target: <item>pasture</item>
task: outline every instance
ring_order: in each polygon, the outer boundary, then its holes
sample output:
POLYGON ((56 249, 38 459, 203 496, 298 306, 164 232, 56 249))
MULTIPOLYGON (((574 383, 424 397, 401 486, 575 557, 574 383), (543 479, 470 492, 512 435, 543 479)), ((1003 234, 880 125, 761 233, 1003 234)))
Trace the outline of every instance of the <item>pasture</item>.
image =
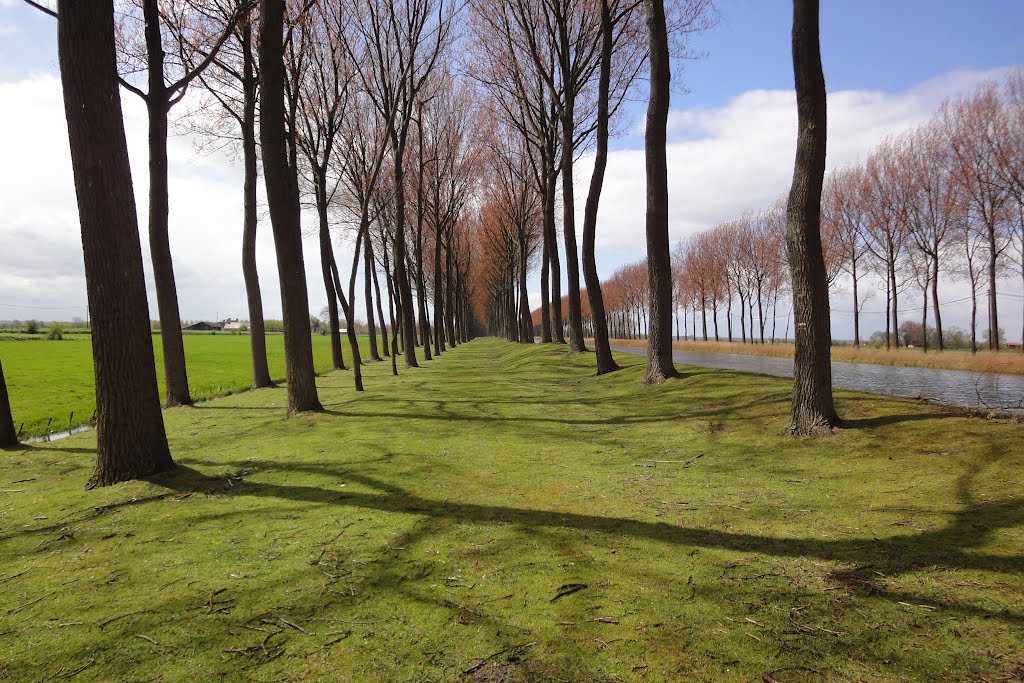
MULTIPOLYGON (((0 340, 0 352, 16 428, 22 428, 22 439, 46 434, 48 420, 51 431, 61 431, 87 423, 95 410, 94 381, 90 337, 84 334, 73 334, 60 341, 49 341, 44 338, 17 340, 0 340)), ((190 390, 195 399, 200 400, 246 391, 251 383, 250 341, 248 335, 220 334, 185 334, 184 339, 190 390)), ((272 378, 276 381, 284 381, 284 335, 269 333, 267 337, 267 356, 272 378)), ((331 364, 329 336, 313 335, 314 366, 317 372, 329 371, 331 364)), ((164 381, 160 335, 153 335, 158 382, 163 400, 164 381)), ((343 350, 347 365, 352 360, 347 340, 343 338, 343 350)), ((368 353, 368 339, 360 337, 361 353, 368 353)))

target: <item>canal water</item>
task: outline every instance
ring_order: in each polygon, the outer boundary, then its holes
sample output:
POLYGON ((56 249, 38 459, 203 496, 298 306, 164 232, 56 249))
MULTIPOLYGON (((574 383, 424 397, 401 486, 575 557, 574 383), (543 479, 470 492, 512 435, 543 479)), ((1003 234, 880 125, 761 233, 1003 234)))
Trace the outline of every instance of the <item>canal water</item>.
MULTIPOLYGON (((1024 414, 1024 376, 844 362, 832 362, 833 387, 930 401, 959 407, 988 409, 1024 414)), ((786 358, 692 351, 673 350, 673 359, 676 363, 743 371, 789 378, 793 377, 793 360, 786 358)), ((646 356, 646 347, 611 346, 614 351, 646 356)))

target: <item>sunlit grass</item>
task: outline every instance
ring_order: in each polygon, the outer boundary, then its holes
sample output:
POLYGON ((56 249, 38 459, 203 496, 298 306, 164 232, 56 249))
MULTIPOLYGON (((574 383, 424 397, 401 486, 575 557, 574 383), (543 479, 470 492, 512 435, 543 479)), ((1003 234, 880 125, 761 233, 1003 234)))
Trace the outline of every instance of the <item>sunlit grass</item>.
POLYGON ((1022 425, 967 417, 956 411, 904 400, 838 392, 846 427, 825 440, 785 437, 791 385, 787 380, 705 368, 684 368, 685 376, 658 387, 642 387, 643 359, 619 353, 620 372, 594 378, 592 357, 567 355, 562 347, 527 347, 480 339, 394 379, 385 363, 366 367, 366 393, 356 395, 345 372, 318 379, 325 412, 284 419, 284 389, 249 392, 165 412, 172 450, 182 470, 158 483, 137 482, 86 492, 95 438, 92 433, 0 455, 0 680, 312 681, 755 681, 767 673, 780 681, 1010 680, 1024 669, 1024 511, 1022 425))
MULTIPOLYGON (((95 410, 95 393, 90 336, 77 334, 57 342, 39 338, 28 340, 0 340, 0 351, 16 429, 21 429, 23 438, 45 434, 47 430, 62 431, 89 422, 95 410)), ((184 334, 184 339, 190 391, 196 401, 247 390, 251 384, 250 341, 248 335, 226 334, 184 334)), ((274 381, 283 381, 285 375, 283 334, 267 334, 268 363, 274 381)), ((314 364, 318 373, 331 369, 330 338, 313 334, 314 364)), ((160 336, 156 334, 153 338, 158 383, 163 400, 164 377, 160 336)), ((343 338, 343 351, 347 364, 352 359, 347 339, 343 338)), ((361 352, 368 353, 368 339, 360 338, 361 352)))

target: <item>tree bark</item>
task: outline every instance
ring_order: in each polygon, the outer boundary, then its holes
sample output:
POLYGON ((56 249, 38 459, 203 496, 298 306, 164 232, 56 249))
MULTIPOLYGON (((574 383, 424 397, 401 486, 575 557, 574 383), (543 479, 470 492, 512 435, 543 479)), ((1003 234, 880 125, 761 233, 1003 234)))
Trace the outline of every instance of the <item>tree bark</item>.
POLYGON ((582 315, 579 270, 575 229, 575 211, 573 177, 573 156, 574 118, 572 101, 567 93, 563 111, 562 134, 563 155, 562 161, 563 233, 565 246, 568 287, 568 302, 569 306, 568 321, 570 350, 574 352, 582 352, 586 351, 582 326, 582 315))
POLYGON ((668 195, 666 145, 667 118, 670 101, 670 79, 669 50, 663 0, 645 0, 650 60, 650 87, 645 138, 645 159, 647 183, 646 235, 651 323, 648 333, 646 384, 659 384, 677 374, 672 361, 671 330, 671 307, 672 279, 668 224, 668 195))
POLYGON ((794 0, 792 47, 798 114, 798 135, 793 180, 787 207, 787 243, 792 281, 795 322, 794 393, 790 429, 793 434, 809 434, 829 430, 840 422, 833 405, 830 357, 831 342, 828 291, 820 234, 820 208, 826 153, 827 130, 825 82, 820 59, 819 36, 819 0, 794 0))
POLYGON ((860 348, 860 330, 859 309, 858 286, 858 281, 856 265, 856 258, 852 262, 853 297, 854 303, 853 313, 854 317, 854 331, 855 335, 854 344, 856 348, 860 348))
POLYGON ((376 308, 379 320, 381 339, 381 346, 385 357, 390 357, 391 353, 389 349, 388 338, 388 329, 383 309, 381 291, 372 248, 372 241, 367 233, 365 247, 369 255, 368 258, 372 266, 371 273, 373 281, 376 308))
POLYGON ((97 465, 89 486, 104 486, 127 480, 145 477, 173 468, 161 414, 143 270, 141 247, 118 87, 112 0, 58 3, 58 50, 66 118, 79 212, 91 325, 97 412, 97 465))
POLYGON ((613 36, 612 20, 607 0, 601 0, 602 41, 598 93, 597 132, 595 162, 585 207, 583 231, 583 250, 582 254, 584 277, 591 308, 591 320, 594 334, 596 357, 596 375, 602 375, 618 369, 610 348, 608 328, 600 279, 597 271, 595 249, 597 215, 607 162, 609 131, 609 92, 613 36))
POLYGON ((989 350, 1000 351, 999 337, 998 310, 996 295, 997 273, 997 260, 999 253, 996 242, 994 225, 989 225, 988 230, 988 269, 989 289, 988 294, 989 316, 989 340, 988 344, 989 350))
POLYGON ((167 150, 169 95, 164 79, 164 55, 160 25, 158 0, 144 0, 145 38, 147 53, 148 92, 145 100, 148 112, 149 178, 149 235, 154 279, 160 322, 165 376, 166 406, 190 405, 192 401, 189 391, 173 266, 169 243, 168 154, 167 150))
POLYGON ((457 304, 455 301, 453 269, 452 250, 452 242, 453 236, 450 234, 446 251, 445 283, 446 291, 446 300, 450 302, 445 320, 445 328, 447 335, 450 348, 456 348, 458 343, 455 336, 455 330, 454 326, 457 304))
POLYGON ((352 268, 349 284, 349 296, 347 302, 344 295, 336 263, 332 259, 331 270, 334 285, 346 319, 347 329, 346 331, 353 357, 353 374, 355 391, 363 391, 361 368, 362 362, 354 327, 354 290, 363 232, 362 226, 359 232, 354 249, 352 268))
POLYGON ((254 56, 247 14, 241 29, 243 61, 243 118, 241 131, 244 163, 243 201, 244 211, 242 250, 242 269, 246 292, 249 317, 249 329, 252 366, 252 389, 273 386, 267 361, 265 331, 262 301, 256 257, 257 211, 257 187, 256 110, 258 81, 254 73, 254 56))
POLYGON ((336 287, 335 278, 333 272, 336 268, 329 227, 326 186, 326 171, 321 169, 316 171, 317 175, 315 192, 319 225, 318 231, 322 274, 327 298, 329 334, 331 343, 332 365, 333 370, 345 370, 341 342, 338 300, 344 298, 343 291, 336 287))
POLYGON ((932 296, 934 311, 934 316, 936 331, 936 338, 939 351, 944 350, 944 343, 941 317, 938 298, 938 289, 939 267, 937 251, 933 261, 932 286, 932 296))
POLYGON ((441 229, 440 212, 438 207, 440 200, 439 186, 435 186, 434 254, 433 258, 434 266, 434 298, 433 302, 434 314, 434 333, 435 355, 439 355, 445 351, 445 337, 443 329, 443 324, 445 301, 442 284, 441 245, 441 229))
POLYGON ((309 324, 308 300, 302 249, 299 200, 296 170, 289 162, 284 108, 285 90, 285 71, 283 57, 283 32, 284 0, 261 0, 261 17, 259 31, 259 48, 261 97, 260 136, 263 154, 265 180, 279 274, 284 329, 288 408, 289 414, 322 409, 316 389, 309 324))
POLYGON ((545 158, 546 170, 546 187, 543 199, 544 203, 543 212, 544 232, 549 258, 551 285, 551 304, 553 320, 552 336, 555 343, 566 344, 562 311, 561 278, 561 271, 556 228, 555 211, 555 199, 557 174, 554 168, 554 145, 552 144, 545 158))
MULTIPOLYGON (((377 345, 377 337, 373 306, 374 299, 372 294, 374 262, 369 244, 369 234, 366 238, 367 244, 363 251, 364 279, 364 295, 368 333, 369 352, 371 361, 380 361, 381 357, 377 345)), ((384 343, 386 353, 386 339, 384 343)), ((365 208, 362 213, 366 215, 365 208)))
POLYGON ((405 233, 405 187, 403 161, 405 140, 403 135, 393 140, 395 155, 394 161, 395 209, 395 230, 393 238, 394 276, 396 293, 399 299, 398 305, 400 318, 402 348, 405 355, 405 368, 417 367, 414 310, 412 304, 411 286, 406 266, 405 233))
POLYGON ((0 362, 0 448, 4 448, 14 446, 18 444, 18 440, 14 425, 2 364, 0 362))

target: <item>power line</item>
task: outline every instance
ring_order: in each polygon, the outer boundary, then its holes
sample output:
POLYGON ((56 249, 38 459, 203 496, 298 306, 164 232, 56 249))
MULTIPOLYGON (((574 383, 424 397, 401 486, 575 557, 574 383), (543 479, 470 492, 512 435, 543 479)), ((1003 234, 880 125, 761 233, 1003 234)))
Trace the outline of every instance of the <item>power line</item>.
POLYGON ((86 305, 75 306, 57 307, 10 304, 0 302, 0 307, 16 308, 20 309, 37 310, 83 310, 88 309, 86 305))

